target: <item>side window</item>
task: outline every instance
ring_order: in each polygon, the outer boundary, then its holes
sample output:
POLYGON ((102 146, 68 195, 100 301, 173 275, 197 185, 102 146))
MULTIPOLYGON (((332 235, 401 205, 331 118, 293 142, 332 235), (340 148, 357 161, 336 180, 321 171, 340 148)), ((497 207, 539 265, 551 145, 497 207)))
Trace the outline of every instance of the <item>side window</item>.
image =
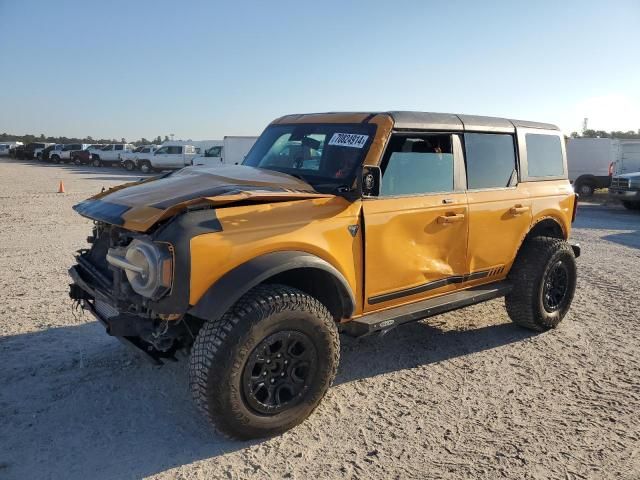
POLYGON ((156 150, 155 154, 165 154, 169 153, 168 151, 169 147, 162 147, 157 150, 156 150))
POLYGON ((451 135, 447 134, 437 134, 435 135, 413 136, 395 135, 391 138, 383 159, 383 170, 381 190, 380 196, 410 195, 443 192, 450 192, 454 190, 454 162, 451 135))
POLYGON ((182 152, 182 147, 180 146, 169 146, 167 152, 169 154, 181 154, 182 152))
POLYGON ((560 176, 564 174, 564 168, 561 143, 560 137, 555 135, 539 134, 532 134, 526 133, 525 138, 527 155, 528 175, 532 177, 541 177, 560 176))
POLYGON ((124 146, 120 144, 121 145, 115 145, 115 150, 123 150, 124 146))
POLYGON ((467 133, 464 135, 466 156, 466 165, 468 189, 477 189, 500 188, 508 187, 516 169, 515 148, 513 136, 509 134, 467 133))
POLYGON ((210 157, 221 157, 222 147, 223 146, 214 146, 205 152, 205 156, 210 157))

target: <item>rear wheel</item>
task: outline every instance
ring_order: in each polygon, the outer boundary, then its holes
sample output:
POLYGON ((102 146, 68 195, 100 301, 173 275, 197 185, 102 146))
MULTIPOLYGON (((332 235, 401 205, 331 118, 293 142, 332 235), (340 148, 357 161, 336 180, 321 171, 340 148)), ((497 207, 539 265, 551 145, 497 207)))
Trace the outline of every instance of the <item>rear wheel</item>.
POLYGON ((92 166, 97 167, 101 167, 102 165, 102 161, 101 161, 99 156, 95 155, 92 158, 92 166))
POLYGON ((625 208, 631 210, 640 210, 640 203, 624 201, 622 203, 625 208))
POLYGON ((52 162, 57 164, 60 163, 60 157, 57 155, 51 155, 51 157, 50 157, 52 162))
POLYGON ((576 194, 577 192, 580 196, 589 197, 587 196, 592 196, 595 190, 595 186, 591 183, 585 182, 581 182, 576 185, 576 194))
POLYGON ((127 171, 133 171, 135 168, 135 164, 130 160, 128 160, 124 162, 124 166, 127 171))
POLYGON ((74 156, 73 159, 73 163, 76 165, 80 166, 82 163, 80 157, 76 156, 74 156))
POLYGON ((190 362, 190 385, 194 400, 212 425, 226 435, 241 439, 258 438, 282 433, 305 420, 318 405, 334 378, 339 360, 339 338, 333 318, 324 305, 314 298, 298 290, 286 286, 273 284, 258 286, 246 294, 220 319, 207 322, 200 331, 193 347, 190 362))
POLYGON ((542 331, 554 328, 561 322, 570 307, 575 291, 577 270, 574 253, 570 245, 564 240, 547 237, 536 237, 524 243, 509 274, 509 279, 513 284, 513 289, 504 299, 509 316, 514 323, 533 330, 542 331))

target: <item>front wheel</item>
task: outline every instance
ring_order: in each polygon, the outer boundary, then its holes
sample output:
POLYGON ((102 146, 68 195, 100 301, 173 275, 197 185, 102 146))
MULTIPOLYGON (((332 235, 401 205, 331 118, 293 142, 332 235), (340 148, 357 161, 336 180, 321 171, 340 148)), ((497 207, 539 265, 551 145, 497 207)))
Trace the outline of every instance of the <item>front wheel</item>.
POLYGON ((569 244, 561 239, 546 237, 536 237, 524 242, 509 274, 509 279, 513 284, 513 289, 505 298, 506 309, 511 320, 518 325, 537 331, 544 331, 555 327, 562 321, 570 306, 575 292, 577 273, 577 269, 574 252, 569 244))
POLYGON ((213 426, 228 436, 241 439, 260 438, 281 433, 304 421, 318 405, 334 378, 339 360, 339 338, 333 317, 321 302, 299 290, 281 285, 260 285, 248 292, 220 319, 205 323, 197 337, 192 350, 190 362, 190 386, 195 402, 213 426))
POLYGON ((135 165, 133 162, 133 161, 128 160, 124 162, 124 168, 128 171, 132 171, 135 169, 135 165))
POLYGON ((152 171, 152 167, 149 161, 142 161, 140 164, 140 170, 144 173, 148 173, 152 171))
POLYGON ((58 164, 60 163, 60 157, 57 155, 52 155, 50 158, 53 163, 58 164))
POLYGON ((92 161, 92 165, 95 167, 101 167, 102 165, 102 163, 99 157, 97 156, 93 156, 92 161))

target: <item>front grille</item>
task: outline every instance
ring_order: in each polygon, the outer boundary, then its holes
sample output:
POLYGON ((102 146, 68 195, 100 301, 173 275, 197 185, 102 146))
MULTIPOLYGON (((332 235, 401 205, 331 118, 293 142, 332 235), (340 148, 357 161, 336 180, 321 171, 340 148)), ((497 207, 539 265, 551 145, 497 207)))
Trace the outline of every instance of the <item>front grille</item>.
POLYGON ((94 306, 96 311, 100 316, 101 318, 108 319, 119 315, 119 311, 114 307, 107 303, 100 300, 96 300, 94 306))
POLYGON ((628 190, 629 188, 629 178, 613 177, 611 181, 610 188, 615 188, 624 190, 628 190))

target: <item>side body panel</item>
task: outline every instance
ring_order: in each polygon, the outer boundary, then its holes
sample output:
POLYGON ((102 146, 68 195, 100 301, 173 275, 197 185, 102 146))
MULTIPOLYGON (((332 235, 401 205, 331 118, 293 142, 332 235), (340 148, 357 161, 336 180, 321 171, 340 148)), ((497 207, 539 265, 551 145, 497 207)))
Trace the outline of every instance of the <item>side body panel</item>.
MULTIPOLYGON (((352 202, 340 197, 332 197, 295 201, 286 201, 267 204, 239 206, 217 209, 216 214, 223 231, 194 237, 191 241, 191 282, 189 303, 194 306, 211 285, 226 273, 252 259, 268 253, 279 251, 300 251, 312 254, 326 261, 338 270, 347 281, 356 299, 362 299, 362 232, 360 226, 360 212, 362 204, 359 200, 352 202), (357 225, 355 236, 351 233, 357 225)), ((361 301, 357 301, 354 316, 360 314, 362 309, 361 301)))
POLYGON ((532 216, 530 195, 526 185, 520 184, 516 187, 491 190, 471 190, 467 192, 469 207, 469 222, 468 267, 470 272, 481 271, 489 271, 488 276, 472 284, 477 284, 499 279, 506 275, 507 268, 513 261, 518 247, 530 228, 532 216))
POLYGON ((466 255, 468 219, 465 193, 443 193, 437 194, 365 200, 363 205, 365 228, 365 312, 420 300, 431 296, 448 292, 460 288, 461 281, 452 281, 466 274, 466 255), (460 220, 454 223, 443 223, 440 217, 455 216, 460 220))

